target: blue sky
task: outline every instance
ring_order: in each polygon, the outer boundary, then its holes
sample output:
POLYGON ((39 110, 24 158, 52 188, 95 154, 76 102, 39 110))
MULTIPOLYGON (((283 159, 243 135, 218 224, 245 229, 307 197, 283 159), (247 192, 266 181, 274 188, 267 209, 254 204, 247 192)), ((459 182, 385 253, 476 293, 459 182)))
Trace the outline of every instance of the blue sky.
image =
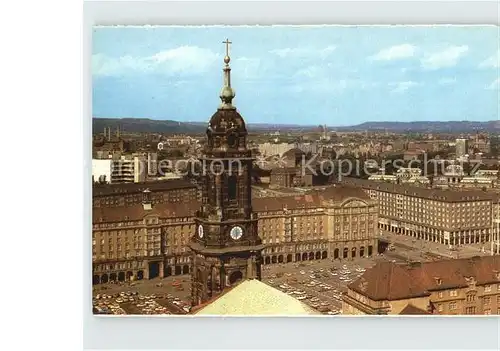
POLYGON ((300 27, 275 26, 271 27, 100 27, 94 29, 92 64, 93 86, 93 113, 94 117, 171 119, 181 121, 207 121, 215 111, 220 101, 218 97, 222 84, 222 70, 225 47, 222 41, 228 38, 233 42, 231 46, 232 85, 236 92, 234 103, 248 123, 326 124, 332 126, 351 125, 369 121, 465 120, 499 120, 500 33, 498 27, 488 26, 457 27, 449 26, 427 27, 338 27, 334 26, 300 27))

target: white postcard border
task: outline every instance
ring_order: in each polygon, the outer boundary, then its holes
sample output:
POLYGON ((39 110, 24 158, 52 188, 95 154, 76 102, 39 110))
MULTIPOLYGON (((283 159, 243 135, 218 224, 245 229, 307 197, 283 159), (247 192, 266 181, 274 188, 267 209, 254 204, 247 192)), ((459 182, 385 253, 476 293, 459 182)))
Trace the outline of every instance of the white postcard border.
POLYGON ((374 349, 478 349, 500 349, 500 319, 496 317, 415 317, 408 316, 386 317, 233 317, 154 317, 148 316, 96 317, 91 314, 91 186, 90 181, 91 139, 91 43, 92 25, 217 25, 330 24, 354 25, 387 24, 486 24, 499 25, 499 6, 497 1, 434 1, 425 3, 416 1, 345 1, 326 2, 298 1, 252 2, 242 1, 226 2, 169 2, 89 1, 84 4, 84 80, 84 118, 83 122, 84 154, 84 214, 82 218, 84 227, 84 349, 91 349, 254 349, 374 349))

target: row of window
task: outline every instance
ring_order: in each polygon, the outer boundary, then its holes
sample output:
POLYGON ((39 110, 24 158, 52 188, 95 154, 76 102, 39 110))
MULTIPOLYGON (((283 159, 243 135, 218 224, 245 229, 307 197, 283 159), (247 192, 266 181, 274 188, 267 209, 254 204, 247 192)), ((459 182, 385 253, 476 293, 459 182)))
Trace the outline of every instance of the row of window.
MULTIPOLYGON (((107 253, 103 253, 97 254, 97 252, 93 251, 92 259, 94 261, 98 259, 104 260, 107 259, 118 259, 123 258, 128 259, 133 257, 156 256, 161 254, 161 249, 153 250, 136 250, 134 255, 133 251, 118 252, 108 251, 107 253)), ((185 248, 182 248, 181 252, 184 252, 185 248)), ((177 250, 172 250, 175 251, 177 250)))
POLYGON ((133 269, 142 268, 146 266, 146 263, 142 262, 135 261, 131 261, 129 262, 123 262, 112 264, 100 264, 94 265, 93 270, 96 271, 116 270, 127 269, 133 269))
MULTIPOLYGON (((476 294, 470 293, 466 295, 466 300, 469 302, 475 301, 476 297, 476 294)), ((485 285, 484 288, 484 292, 492 292, 493 288, 496 286, 494 285, 485 285)), ((449 290, 448 293, 450 297, 457 297, 458 295, 458 291, 456 290, 449 290)), ((444 297, 444 293, 445 292, 441 291, 437 293, 439 298, 443 298, 444 297)), ((497 291, 500 291, 500 284, 497 284, 496 287, 497 291)), ((497 297, 497 302, 500 303, 500 296, 497 297)))

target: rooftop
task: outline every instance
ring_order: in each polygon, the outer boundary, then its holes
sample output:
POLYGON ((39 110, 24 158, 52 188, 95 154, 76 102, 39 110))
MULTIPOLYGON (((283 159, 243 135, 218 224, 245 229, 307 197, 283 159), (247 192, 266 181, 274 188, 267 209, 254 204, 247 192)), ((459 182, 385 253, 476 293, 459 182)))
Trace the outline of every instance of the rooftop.
POLYGON ((180 179, 173 179, 171 180, 153 181, 149 182, 135 183, 128 183, 106 184, 97 184, 93 185, 92 193, 93 197, 100 196, 104 196, 118 194, 139 193, 146 189, 153 191, 159 191, 163 190, 172 189, 193 188, 197 186, 186 180, 180 179))
POLYGON ((443 290, 466 287, 471 284, 482 285, 500 283, 500 256, 487 256, 458 259, 449 259, 430 262, 403 264, 388 262, 379 262, 347 287, 352 290, 357 292, 375 301, 387 300, 391 301, 417 297, 429 296, 431 291, 443 290))
POLYGON ((429 312, 421 309, 411 304, 409 304, 398 314, 403 315, 425 315, 430 314, 429 312))
POLYGON ((142 220, 145 216, 152 215, 162 218, 189 217, 194 217, 195 213, 200 208, 200 203, 197 201, 193 201, 188 203, 162 203, 153 205, 150 210, 144 209, 143 204, 136 204, 127 206, 113 207, 93 207, 92 223, 106 222, 105 223, 111 222, 136 221, 142 220))
POLYGON ((486 201, 494 199, 494 194, 479 190, 451 190, 431 189, 402 184, 384 183, 375 181, 356 178, 344 177, 342 183, 358 186, 365 189, 370 189, 385 192, 394 193, 411 196, 447 202, 481 201, 486 201))
MULTIPOLYGON (((349 199, 361 200, 365 202, 372 202, 361 188, 349 186, 337 186, 313 190, 303 195, 253 198, 252 203, 254 212, 275 211, 280 211, 285 208, 289 210, 315 208, 321 208, 326 201, 331 201, 341 203, 349 199)), ((164 203, 152 205, 152 209, 148 210, 141 204, 137 204, 129 206, 111 207, 93 207, 93 223, 108 222, 120 222, 130 220, 140 220, 148 215, 155 215, 161 218, 190 217, 194 217, 197 210, 199 210, 201 205, 199 201, 195 200, 188 203, 172 203, 168 204, 164 203)))

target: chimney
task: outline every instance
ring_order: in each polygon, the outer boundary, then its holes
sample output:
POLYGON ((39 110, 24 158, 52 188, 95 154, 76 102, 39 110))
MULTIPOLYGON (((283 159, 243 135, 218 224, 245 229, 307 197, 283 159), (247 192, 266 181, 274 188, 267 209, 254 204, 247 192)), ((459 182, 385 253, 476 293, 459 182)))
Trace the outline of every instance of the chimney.
POLYGON ((151 193, 149 189, 145 189, 143 192, 143 200, 142 202, 144 211, 145 210, 152 210, 151 193))

